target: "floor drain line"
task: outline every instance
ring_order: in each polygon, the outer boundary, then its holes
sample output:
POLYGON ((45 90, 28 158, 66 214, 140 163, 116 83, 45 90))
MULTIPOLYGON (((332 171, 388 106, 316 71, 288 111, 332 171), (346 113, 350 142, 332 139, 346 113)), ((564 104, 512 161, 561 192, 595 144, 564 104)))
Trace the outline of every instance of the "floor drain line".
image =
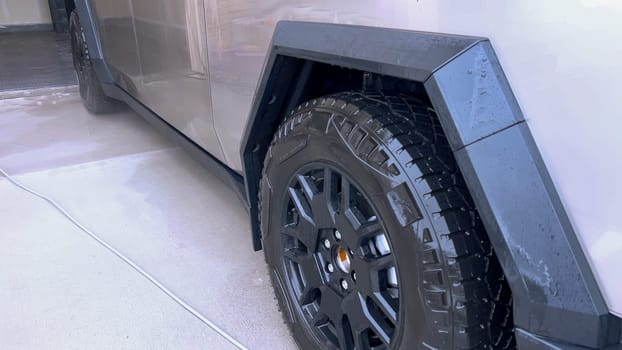
POLYGON ((24 185, 12 177, 2 169, 0 167, 0 173, 10 182, 14 185, 23 190, 49 203, 72 223, 85 233, 119 258, 148 280, 154 285, 186 310, 237 348, 243 350, 249 350, 247 348, 221 328, 175 294, 150 274, 144 270, 130 259, 101 238, 88 229, 51 198, 40 193, 24 185))

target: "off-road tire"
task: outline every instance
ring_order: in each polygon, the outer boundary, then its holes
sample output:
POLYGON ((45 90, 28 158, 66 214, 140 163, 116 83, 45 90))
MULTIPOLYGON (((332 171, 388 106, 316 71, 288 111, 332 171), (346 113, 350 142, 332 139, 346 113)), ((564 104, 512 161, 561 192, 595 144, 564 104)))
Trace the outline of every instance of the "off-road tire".
POLYGON ((119 107, 119 103, 115 100, 105 95, 91 61, 89 54, 89 50, 77 10, 73 10, 70 16, 70 31, 73 61, 74 67, 78 76, 79 90, 85 106, 88 111, 95 114, 109 113, 115 111, 119 107))
POLYGON ((279 305, 296 341, 304 349, 335 348, 330 342, 314 333, 296 303, 284 261, 281 210, 292 174, 311 162, 324 162, 333 164, 355 180, 374 206, 384 224, 396 259, 400 287, 399 325, 392 336, 390 345, 378 348, 415 349, 512 349, 516 347, 513 328, 511 292, 454 158, 434 110, 426 104, 408 97, 377 92, 347 92, 308 101, 291 111, 278 128, 265 158, 260 190, 260 218, 264 250, 279 305))

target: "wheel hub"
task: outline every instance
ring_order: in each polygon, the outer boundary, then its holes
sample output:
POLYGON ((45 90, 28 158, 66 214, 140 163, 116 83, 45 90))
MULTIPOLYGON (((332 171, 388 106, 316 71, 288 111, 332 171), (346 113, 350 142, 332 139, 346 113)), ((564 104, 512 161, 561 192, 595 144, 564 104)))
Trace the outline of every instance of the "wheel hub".
POLYGON ((346 249, 341 246, 336 246, 333 252, 333 259, 337 267, 344 273, 351 273, 351 262, 349 253, 346 249))

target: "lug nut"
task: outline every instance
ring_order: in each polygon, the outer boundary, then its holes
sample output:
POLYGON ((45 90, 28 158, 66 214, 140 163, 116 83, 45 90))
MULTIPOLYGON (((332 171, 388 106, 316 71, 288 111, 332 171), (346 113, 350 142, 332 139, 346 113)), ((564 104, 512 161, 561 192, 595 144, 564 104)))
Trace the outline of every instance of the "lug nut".
POLYGON ((332 263, 328 263, 327 266, 327 268, 328 272, 333 273, 335 271, 334 267, 332 263))
POLYGON ((355 282, 356 280, 356 272, 353 271, 352 274, 352 278, 355 282))
POLYGON ((341 287, 345 290, 347 290, 349 286, 347 281, 344 279, 342 279, 341 282, 341 287))
POLYGON ((334 233, 335 237, 337 240, 341 240, 342 237, 340 232, 337 229, 334 233))
POLYGON ((327 249, 329 249, 331 246, 331 244, 329 240, 327 239, 326 238, 323 242, 324 247, 327 249))

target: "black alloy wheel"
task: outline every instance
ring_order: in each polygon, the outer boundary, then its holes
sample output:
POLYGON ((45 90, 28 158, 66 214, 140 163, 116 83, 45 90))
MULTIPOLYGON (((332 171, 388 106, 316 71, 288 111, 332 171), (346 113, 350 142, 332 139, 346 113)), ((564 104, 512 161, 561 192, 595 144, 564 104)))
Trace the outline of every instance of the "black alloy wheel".
POLYGON ((317 337, 327 339, 330 345, 344 349, 352 349, 355 345, 366 344, 373 347, 390 344, 398 324, 399 306, 399 286, 395 260, 387 237, 375 211, 366 197, 348 176, 336 168, 326 164, 312 164, 295 173, 287 189, 287 197, 283 202, 282 231, 284 235, 282 253, 287 278, 291 283, 294 298, 297 302, 296 308, 301 312, 317 337))
POLYGON ((286 322, 302 349, 337 349, 360 350, 404 349, 512 349, 516 347, 513 330, 511 292, 434 111, 424 103, 402 95, 391 95, 380 92, 346 92, 309 101, 292 110, 279 127, 266 153, 259 195, 259 211, 264 251, 277 297, 286 322))
POLYGON ((87 70, 90 69, 90 61, 88 55, 88 49, 85 40, 81 25, 79 23, 77 12, 74 11, 70 17, 71 30, 70 33, 73 64, 78 78, 80 94, 82 98, 86 98, 86 89, 88 82, 88 77, 87 70))
POLYGON ((80 94, 88 111, 95 114, 112 112, 118 107, 118 103, 114 100, 105 95, 92 64, 83 28, 81 24, 77 10, 73 10, 70 16, 70 33, 73 64, 77 74, 80 94))

